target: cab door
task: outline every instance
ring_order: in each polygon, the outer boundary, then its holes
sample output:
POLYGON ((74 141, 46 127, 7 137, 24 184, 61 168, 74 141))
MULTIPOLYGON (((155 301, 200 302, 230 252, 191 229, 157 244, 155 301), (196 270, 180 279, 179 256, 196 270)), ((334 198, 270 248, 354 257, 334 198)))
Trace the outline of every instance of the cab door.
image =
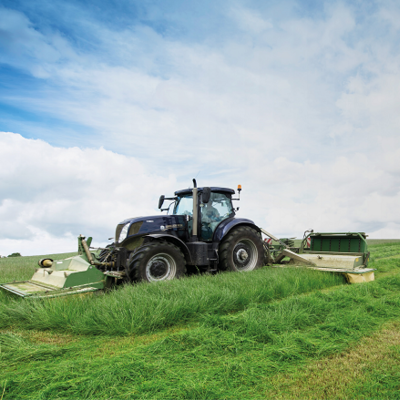
POLYGON ((201 239, 204 241, 212 241, 213 236, 214 232, 217 227, 222 221, 235 215, 230 195, 225 193, 216 192, 212 192, 208 203, 204 204, 203 202, 199 204, 200 207, 199 218, 201 226, 200 233, 201 231, 201 239))

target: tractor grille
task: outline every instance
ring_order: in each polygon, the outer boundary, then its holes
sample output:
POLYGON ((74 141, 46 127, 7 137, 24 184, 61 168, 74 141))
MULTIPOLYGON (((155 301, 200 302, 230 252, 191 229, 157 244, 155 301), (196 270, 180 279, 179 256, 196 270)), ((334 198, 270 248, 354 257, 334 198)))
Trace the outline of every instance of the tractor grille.
POLYGON ((128 236, 130 236, 134 235, 138 233, 143 223, 143 221, 139 222, 138 222, 131 225, 129 229, 128 236))
MULTIPOLYGON (((143 223, 143 221, 138 222, 134 223, 129 227, 129 230, 127 236, 128 237, 134 235, 138 233, 143 223)), ((116 230, 116 234, 115 238, 117 243, 122 230, 126 224, 118 224, 116 230)), ((122 240, 122 241, 125 240, 125 236, 122 240)))

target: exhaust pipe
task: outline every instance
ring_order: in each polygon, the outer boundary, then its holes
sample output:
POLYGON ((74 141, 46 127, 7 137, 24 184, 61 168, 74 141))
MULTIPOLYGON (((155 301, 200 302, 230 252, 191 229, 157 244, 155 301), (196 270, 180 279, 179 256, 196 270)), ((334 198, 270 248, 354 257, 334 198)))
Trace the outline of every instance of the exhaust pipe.
POLYGON ((198 227, 198 192, 196 179, 193 179, 193 186, 194 184, 193 193, 193 220, 192 233, 192 237, 191 241, 196 242, 198 241, 198 231, 197 233, 198 227))

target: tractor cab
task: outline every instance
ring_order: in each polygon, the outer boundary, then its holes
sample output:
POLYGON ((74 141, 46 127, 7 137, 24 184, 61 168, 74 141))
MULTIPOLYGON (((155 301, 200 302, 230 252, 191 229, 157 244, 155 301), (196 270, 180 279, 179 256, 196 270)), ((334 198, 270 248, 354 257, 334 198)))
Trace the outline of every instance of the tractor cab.
MULTIPOLYGON (((197 195, 198 199, 197 203, 198 225, 199 239, 203 241, 211 241, 214 233, 217 227, 222 221, 235 216, 235 212, 232 203, 232 194, 234 194, 234 190, 226 188, 214 187, 209 188, 198 188, 197 195)), ((175 203, 169 212, 173 215, 183 215, 187 216, 188 224, 189 236, 192 236, 193 228, 193 189, 186 189, 175 192, 175 203)))

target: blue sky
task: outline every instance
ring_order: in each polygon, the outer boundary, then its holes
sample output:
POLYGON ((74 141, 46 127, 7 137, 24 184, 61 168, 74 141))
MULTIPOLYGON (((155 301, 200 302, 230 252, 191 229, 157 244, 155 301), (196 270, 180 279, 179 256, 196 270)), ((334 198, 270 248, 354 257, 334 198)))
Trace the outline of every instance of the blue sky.
POLYGON ((3 230, 0 236, 0 254, 20 250, 27 253, 75 248, 75 237, 80 233, 92 235, 101 242, 112 235, 115 224, 126 217, 156 213, 156 197, 190 185, 195 175, 200 184, 234 187, 240 182, 244 187, 240 216, 252 218, 260 225, 278 235, 300 236, 305 229, 366 231, 373 237, 400 237, 400 213, 396 209, 400 199, 399 72, 400 6, 396 1, 91 1, 3 1, 0 5, 0 132, 2 169, 0 214, 3 230), (41 245, 44 239, 50 248, 41 245))

